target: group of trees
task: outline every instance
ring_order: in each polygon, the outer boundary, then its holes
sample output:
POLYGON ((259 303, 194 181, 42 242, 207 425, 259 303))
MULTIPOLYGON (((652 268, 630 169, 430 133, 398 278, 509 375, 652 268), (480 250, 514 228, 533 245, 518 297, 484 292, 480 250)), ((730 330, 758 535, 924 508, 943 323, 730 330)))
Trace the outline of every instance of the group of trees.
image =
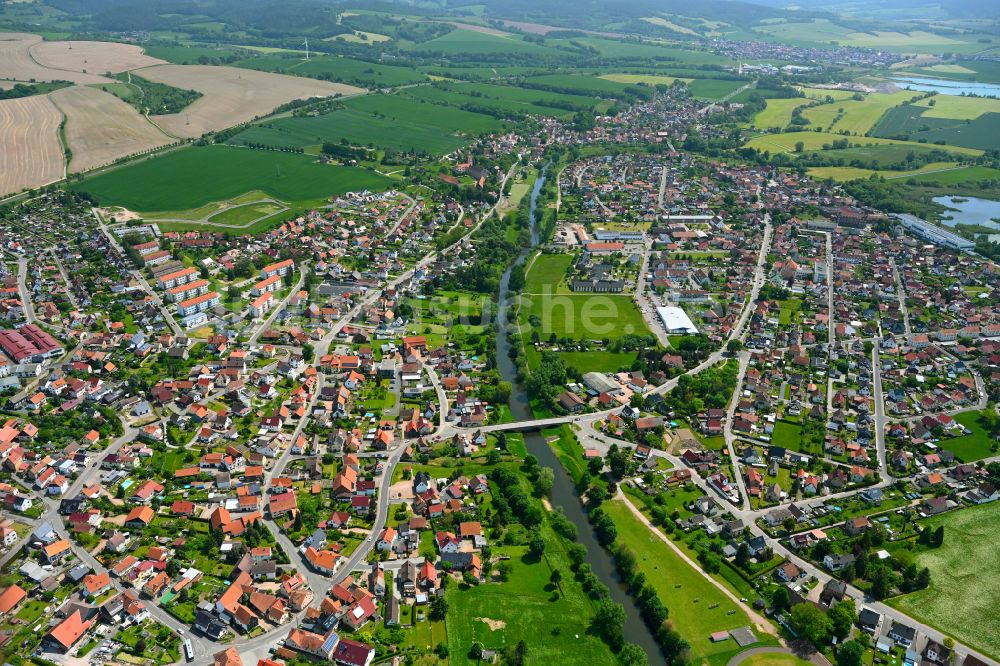
POLYGON ((679 377, 676 388, 667 395, 667 404, 679 415, 693 415, 709 408, 725 408, 736 386, 737 366, 734 361, 729 361, 721 365, 714 367, 696 375, 686 374, 679 377))

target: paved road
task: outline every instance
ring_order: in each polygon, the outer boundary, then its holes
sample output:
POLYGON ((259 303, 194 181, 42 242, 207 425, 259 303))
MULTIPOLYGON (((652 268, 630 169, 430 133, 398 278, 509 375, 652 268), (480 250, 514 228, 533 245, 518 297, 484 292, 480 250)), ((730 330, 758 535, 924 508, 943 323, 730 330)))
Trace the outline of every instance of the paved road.
POLYGON ((27 283, 28 262, 27 258, 23 257, 18 259, 18 275, 17 277, 19 294, 24 307, 25 319, 25 323, 34 323, 36 319, 30 293, 27 287, 27 283))
POLYGON ((303 284, 305 279, 306 271, 310 269, 307 263, 303 263, 298 266, 298 279, 284 299, 273 307, 269 315, 262 321, 256 327, 248 342, 249 347, 255 346, 263 333, 270 328, 272 324, 280 312, 286 308, 290 299, 301 290, 303 284))

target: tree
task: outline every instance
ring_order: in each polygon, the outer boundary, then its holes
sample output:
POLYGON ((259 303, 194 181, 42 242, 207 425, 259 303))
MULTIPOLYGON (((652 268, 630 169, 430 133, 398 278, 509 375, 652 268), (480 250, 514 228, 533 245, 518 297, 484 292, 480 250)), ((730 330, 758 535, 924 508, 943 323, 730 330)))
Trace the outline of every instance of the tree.
POLYGON ((614 651, 621 649, 624 643, 624 633, 625 611, 622 605, 607 599, 600 603, 593 621, 593 628, 614 651))
POLYGON ((842 644, 837 653, 837 660, 838 666, 860 666, 866 648, 857 640, 852 640, 842 644))
POLYGON ((436 596, 431 603, 430 614, 429 612, 430 619, 437 621, 444 620, 448 611, 449 606, 447 600, 442 596, 436 596))
POLYGON ((535 483, 535 488, 538 496, 543 497, 550 496, 554 482, 554 471, 548 467, 543 467, 539 469, 535 483))
POLYGON ((558 587, 561 582, 562 578, 561 570, 557 569, 553 569, 550 575, 550 582, 558 587))
POLYGON ((932 542, 934 547, 939 547, 943 545, 944 541, 944 527, 945 526, 941 525, 935 530, 932 542))
POLYGON ((528 541, 528 553, 535 558, 540 558, 544 552, 545 548, 545 543, 544 539, 540 533, 536 532, 532 538, 528 541))
POLYGON ((745 568, 749 562, 751 556, 749 547, 746 542, 742 542, 737 551, 735 558, 736 565, 741 568, 745 568))
POLYGON ((830 621, 831 631, 832 635, 841 640, 849 634, 852 626, 857 621, 857 614, 854 600, 849 598, 841 601, 831 608, 827 615, 830 621))
POLYGON ((931 578, 931 573, 929 568, 925 567, 918 573, 915 585, 917 589, 925 589, 930 586, 931 578))
POLYGON ((618 663, 622 666, 648 666, 649 662, 645 651, 638 645, 631 643, 625 643, 621 651, 618 655, 618 663))
POLYGON ((828 616, 818 607, 808 603, 801 603, 792 608, 791 613, 792 624, 799 633, 811 641, 817 647, 825 645, 828 641, 831 629, 831 622, 828 616))
POLYGON ((477 641, 473 643, 470 649, 469 654, 470 659, 478 660, 481 659, 483 652, 483 648, 482 644, 477 641))
POLYGON ((885 567, 879 566, 872 575, 872 580, 871 593, 873 597, 880 600, 885 598, 889 595, 890 589, 890 585, 887 573, 885 567))
POLYGON ((777 588, 773 591, 771 600, 772 606, 776 613, 780 613, 788 608, 790 603, 790 597, 788 589, 782 586, 777 588))

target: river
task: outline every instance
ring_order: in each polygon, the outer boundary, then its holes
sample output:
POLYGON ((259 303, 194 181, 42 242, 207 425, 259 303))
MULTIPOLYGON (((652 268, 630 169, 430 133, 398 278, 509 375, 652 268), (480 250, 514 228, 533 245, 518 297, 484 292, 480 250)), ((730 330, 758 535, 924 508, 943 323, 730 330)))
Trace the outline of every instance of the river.
POLYGON ((936 92, 947 95, 973 95, 983 97, 1000 97, 1000 85, 987 83, 968 82, 942 78, 935 78, 908 76, 896 76, 891 79, 901 88, 925 92, 936 92))
MULTIPOLYGON (((650 664, 662 663, 661 653, 658 645, 642 618, 631 596, 624 590, 611 556, 598 542, 582 506, 572 479, 539 432, 525 433, 527 450, 537 457, 541 466, 552 468, 555 473, 551 499, 553 504, 562 508, 566 516, 577 526, 579 543, 586 547, 590 564, 594 573, 609 587, 612 599, 624 606, 626 617, 624 629, 625 639, 642 647, 650 658, 650 664)), ((525 262, 539 242, 536 215, 537 202, 547 175, 548 164, 539 175, 530 194, 531 248, 524 250, 502 276, 499 290, 498 327, 496 355, 497 367, 503 378, 511 383, 512 389, 509 405, 515 421, 533 420, 534 416, 524 386, 517 381, 516 368, 509 355, 511 344, 507 338, 507 308, 510 302, 508 284, 512 268, 525 262)))

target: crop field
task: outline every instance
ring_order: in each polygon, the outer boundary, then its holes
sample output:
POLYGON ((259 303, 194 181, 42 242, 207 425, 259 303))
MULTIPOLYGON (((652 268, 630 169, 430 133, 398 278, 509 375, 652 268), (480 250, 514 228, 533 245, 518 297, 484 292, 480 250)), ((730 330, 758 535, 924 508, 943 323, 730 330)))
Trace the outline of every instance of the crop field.
POLYGON ((928 109, 914 105, 905 105, 889 110, 873 131, 874 135, 884 137, 907 137, 911 140, 921 140, 930 143, 941 142, 948 145, 985 150, 1000 149, 1000 113, 985 113, 970 120, 929 117, 923 114, 928 109))
POLYGON ((95 88, 76 86, 59 90, 50 94, 51 101, 66 115, 65 136, 73 155, 68 169, 74 173, 91 169, 111 162, 122 157, 172 143, 173 141, 136 111, 133 107, 111 94, 95 88))
POLYGON ((991 574, 1000 570, 1000 548, 996 548, 996 535, 1000 529, 1000 502, 969 508, 933 517, 922 523, 933 530, 942 525, 945 529, 944 545, 919 553, 916 558, 918 567, 928 567, 931 572, 931 585, 926 589, 889 600, 891 605, 994 658, 1000 658, 1000 616, 996 612, 996 604, 1000 594, 1000 577, 991 574), (967 618, 977 618, 971 623, 967 618))
POLYGON ((173 46, 151 45, 144 48, 148 56, 163 60, 175 64, 190 65, 199 64, 200 58, 220 59, 245 53, 243 49, 227 46, 223 47, 197 46, 173 46))
POLYGON ((642 315, 630 296, 601 294, 578 294, 570 295, 559 294, 549 297, 522 295, 520 299, 520 317, 523 334, 530 333, 529 317, 538 316, 541 322, 539 334, 545 340, 553 333, 558 337, 568 337, 600 340, 604 338, 615 339, 631 334, 646 335, 651 334, 642 315))
POLYGON ((526 277, 523 292, 527 294, 556 293, 569 292, 566 288, 561 286, 567 271, 573 262, 573 256, 569 254, 547 254, 543 253, 536 256, 526 277))
POLYGON ((130 70, 164 63, 165 61, 146 55, 142 48, 134 45, 121 43, 88 41, 45 41, 32 46, 30 50, 31 57, 41 65, 53 69, 101 75, 108 73, 114 74, 130 70))
POLYGON ((482 663, 468 656, 472 643, 478 641, 487 649, 502 650, 524 639, 533 663, 552 663, 584 666, 612 663, 614 659, 607 646, 595 635, 580 630, 581 625, 587 625, 595 612, 593 604, 570 573, 569 561, 563 549, 563 543, 546 527, 541 530, 547 544, 542 561, 533 561, 525 556, 526 548, 522 546, 493 547, 508 556, 512 570, 506 583, 486 583, 464 589, 457 585, 449 586, 447 594, 449 612, 446 619, 450 663, 463 666, 482 663), (561 593, 554 589, 549 580, 553 568, 562 571, 561 593))
POLYGON ((527 85, 539 84, 582 95, 617 96, 621 94, 630 86, 626 84, 606 79, 602 77, 585 75, 563 74, 550 74, 539 76, 531 77, 526 80, 527 85))
POLYGON ((301 55, 287 52, 282 54, 261 54, 238 61, 234 65, 239 67, 268 72, 285 73, 349 84, 367 88, 381 88, 397 86, 426 81, 426 75, 412 69, 362 61, 351 58, 326 55, 313 56, 307 62, 301 55))
MULTIPOLYGON (((832 146, 833 141, 848 139, 853 146, 897 145, 912 146, 920 148, 926 148, 926 144, 875 137, 845 137, 840 135, 820 132, 806 131, 764 135, 755 137, 744 145, 763 151, 794 153, 796 142, 803 142, 805 151, 822 150, 824 146, 832 146)), ((951 146, 943 146, 949 151, 965 155, 982 155, 981 150, 951 146)))
POLYGON ((604 102, 593 97, 555 93, 547 91, 480 83, 441 83, 436 85, 411 88, 401 92, 404 96, 460 108, 466 104, 493 109, 500 112, 510 112, 552 116, 560 118, 570 117, 577 110, 592 110, 604 102), (560 107, 570 105, 571 109, 560 107))
POLYGON ((711 633, 747 626, 752 624, 746 614, 698 571, 681 559, 672 549, 640 522, 623 502, 617 500, 604 503, 604 509, 613 519, 618 529, 619 541, 629 545, 637 556, 639 571, 643 572, 669 610, 669 619, 673 626, 690 643, 692 663, 700 664, 705 660, 714 665, 726 664, 728 659, 742 650, 732 639, 714 644, 710 638, 711 633))
POLYGON ((64 152, 57 132, 63 116, 46 95, 39 95, 17 99, 0 101, 0 195, 5 195, 29 187, 38 187, 62 178, 64 171, 64 152))
POLYGON ((227 200, 253 190, 259 190, 278 200, 291 203, 321 200, 345 192, 365 189, 378 190, 388 187, 392 181, 377 174, 357 168, 322 165, 309 156, 287 153, 232 148, 224 146, 196 146, 176 151, 102 174, 73 185, 70 189, 91 193, 103 205, 119 205, 134 211, 172 211, 193 209, 212 202, 227 200))
POLYGON ((863 135, 870 131, 879 121, 886 111, 913 98, 915 94, 909 90, 890 94, 871 93, 865 96, 863 100, 848 99, 809 108, 803 111, 803 116, 811 121, 812 125, 831 132, 846 132, 853 135, 863 135))
POLYGON ((408 50, 416 52, 431 53, 441 53, 445 55, 456 55, 513 54, 542 55, 551 53, 550 48, 527 42, 514 36, 508 37, 498 36, 477 31, 462 29, 458 29, 426 42, 410 46, 408 50))
POLYGON ((32 47, 41 43, 43 39, 38 35, 23 33, 8 33, 0 32, 0 79, 10 79, 22 81, 44 81, 65 80, 82 84, 98 83, 108 81, 105 77, 94 74, 49 69, 37 63, 29 52, 32 47))
POLYGON ((155 116, 154 121, 171 135, 186 138, 197 138, 207 132, 220 130, 265 115, 278 106, 296 99, 341 94, 356 94, 364 91, 355 87, 232 67, 163 65, 140 70, 137 74, 150 80, 182 89, 193 89, 204 94, 180 113, 155 116))
POLYGON ((355 145, 365 145, 402 151, 417 151, 441 155, 467 144, 475 135, 503 127, 502 122, 490 116, 423 102, 398 95, 368 95, 348 100, 345 104, 346 108, 315 117, 285 118, 252 126, 231 138, 230 143, 237 145, 258 144, 283 147, 304 147, 344 139, 355 145))
POLYGON ((986 113, 1000 113, 1000 100, 989 98, 965 97, 953 95, 936 95, 936 96, 918 101, 914 106, 927 107, 922 114, 922 118, 939 118, 960 120, 975 119, 986 113))

